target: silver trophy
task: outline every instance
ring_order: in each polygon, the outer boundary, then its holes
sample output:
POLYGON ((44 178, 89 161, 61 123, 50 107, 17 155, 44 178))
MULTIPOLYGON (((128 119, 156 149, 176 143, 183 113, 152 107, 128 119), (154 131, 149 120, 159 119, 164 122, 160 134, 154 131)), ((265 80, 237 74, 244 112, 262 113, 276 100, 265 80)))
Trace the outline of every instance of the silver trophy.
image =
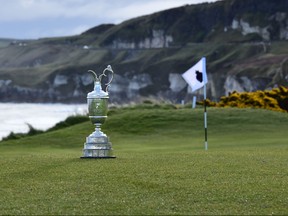
POLYGON ((90 72, 94 75, 94 90, 87 94, 87 98, 88 106, 89 117, 91 121, 96 127, 94 132, 89 135, 86 139, 86 143, 84 143, 83 156, 80 158, 116 158, 113 155, 113 151, 111 142, 109 142, 109 139, 106 134, 101 131, 101 126, 105 121, 107 117, 108 107, 108 101, 109 97, 108 88, 113 79, 114 72, 109 64, 106 68, 98 78, 97 74, 91 70, 87 71, 90 72), (104 92, 102 89, 101 82, 103 76, 107 76, 106 72, 111 72, 110 80, 105 85, 107 86, 104 92))

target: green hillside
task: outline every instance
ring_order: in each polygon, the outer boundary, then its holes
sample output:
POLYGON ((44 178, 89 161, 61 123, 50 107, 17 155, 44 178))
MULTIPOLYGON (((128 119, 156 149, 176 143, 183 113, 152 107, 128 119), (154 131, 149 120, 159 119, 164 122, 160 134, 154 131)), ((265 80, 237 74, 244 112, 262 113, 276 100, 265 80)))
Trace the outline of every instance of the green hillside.
POLYGON ((104 160, 81 160, 83 144, 87 135, 93 131, 93 126, 89 121, 66 128, 16 140, 0 142, 0 192, 0 215, 16 215, 31 214, 44 215, 59 214, 140 215, 173 215, 214 215, 218 214, 225 215, 265 215, 269 214, 284 215, 288 213, 287 201, 288 175, 287 167, 288 161, 288 118, 287 113, 258 109, 208 108, 208 151, 204 151, 203 109, 176 108, 170 105, 159 105, 147 104, 118 109, 111 109, 103 130, 110 138, 114 148, 116 159, 104 160))

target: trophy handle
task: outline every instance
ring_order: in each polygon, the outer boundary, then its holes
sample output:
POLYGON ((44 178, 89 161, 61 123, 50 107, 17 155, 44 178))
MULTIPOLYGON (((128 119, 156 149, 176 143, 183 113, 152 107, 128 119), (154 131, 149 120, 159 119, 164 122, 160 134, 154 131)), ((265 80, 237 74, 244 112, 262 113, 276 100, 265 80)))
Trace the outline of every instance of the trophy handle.
POLYGON ((87 71, 93 74, 95 79, 93 80, 96 81, 100 81, 101 83, 101 77, 102 77, 100 74, 99 79, 96 73, 92 70, 89 70, 87 71))
POLYGON ((108 71, 112 73, 111 79, 107 82, 109 83, 104 84, 108 87, 106 87, 106 92, 108 92, 108 88, 110 87, 110 83, 111 83, 114 77, 114 73, 111 66, 109 64, 104 70, 102 74, 100 75, 102 78, 103 75, 106 76, 105 72, 108 71))
POLYGON ((114 77, 114 73, 111 66, 109 64, 104 70, 100 76, 99 74, 99 78, 96 73, 97 72, 95 72, 92 70, 88 70, 88 72, 91 72, 94 76, 95 80, 94 78, 95 83, 97 81, 101 83, 102 77, 103 76, 108 76, 104 73, 107 71, 111 72, 112 74, 111 79, 107 82, 109 83, 104 84, 108 87, 106 87, 106 92, 108 92, 108 88, 110 87, 110 83, 111 83, 114 77))

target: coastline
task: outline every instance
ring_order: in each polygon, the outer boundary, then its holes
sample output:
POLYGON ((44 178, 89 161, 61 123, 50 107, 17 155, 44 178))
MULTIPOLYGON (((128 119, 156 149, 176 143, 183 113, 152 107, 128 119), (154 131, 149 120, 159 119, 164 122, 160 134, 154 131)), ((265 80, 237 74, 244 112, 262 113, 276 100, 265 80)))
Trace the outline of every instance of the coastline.
POLYGON ((51 103, 0 103, 0 141, 12 132, 17 133, 24 133, 28 132, 29 128, 27 124, 29 124, 36 129, 42 130, 46 130, 52 127, 57 123, 64 120, 69 116, 76 115, 83 115, 87 114, 87 104, 73 104, 51 103))

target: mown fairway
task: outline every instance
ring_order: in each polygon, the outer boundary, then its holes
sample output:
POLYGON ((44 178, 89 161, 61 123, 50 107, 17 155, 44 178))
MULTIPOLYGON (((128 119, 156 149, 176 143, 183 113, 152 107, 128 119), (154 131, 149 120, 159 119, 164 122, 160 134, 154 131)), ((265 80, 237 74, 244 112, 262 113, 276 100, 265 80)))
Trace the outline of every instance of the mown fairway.
POLYGON ((242 109, 214 108, 208 109, 208 151, 204 151, 203 109, 170 109, 141 107, 141 109, 126 109, 112 110, 102 130, 109 135, 114 148, 116 159, 102 159, 98 160, 80 159, 85 138, 93 131, 93 124, 87 122, 64 129, 21 139, 0 143, 0 215, 30 214, 45 215, 53 214, 140 215, 196 214, 203 215, 252 214, 256 215, 288 214, 288 114, 258 109, 242 109))

